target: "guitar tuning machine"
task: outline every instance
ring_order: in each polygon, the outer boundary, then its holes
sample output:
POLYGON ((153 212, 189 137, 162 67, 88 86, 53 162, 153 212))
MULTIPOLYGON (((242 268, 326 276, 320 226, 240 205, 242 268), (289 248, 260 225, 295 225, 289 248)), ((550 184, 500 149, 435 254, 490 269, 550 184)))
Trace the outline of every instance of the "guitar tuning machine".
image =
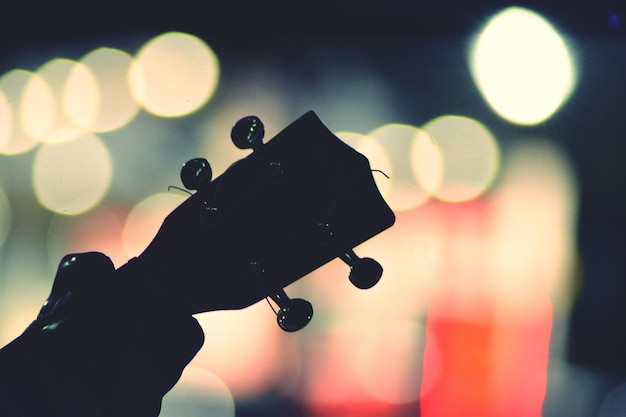
POLYGON ((283 289, 281 289, 269 297, 281 308, 276 312, 277 318, 277 322, 280 328, 287 332, 294 332, 299 330, 306 326, 311 321, 313 314, 312 304, 307 300, 296 298, 292 299, 288 297, 283 289))
MULTIPOLYGON (((371 258, 361 258, 355 254, 354 250, 350 249, 339 256, 350 268, 349 280, 355 286, 360 289, 369 289, 378 283, 382 276, 383 268, 378 262, 371 258)), ((323 221, 315 222, 312 232, 312 239, 321 247, 329 245, 333 238, 334 233, 330 223, 323 221)))
POLYGON ((236 147, 240 149, 251 149, 256 150, 263 146, 263 138, 265 134, 264 126, 260 119, 256 116, 247 116, 236 122, 231 131, 231 138, 236 147))
POLYGON ((188 161, 182 166, 180 174, 181 180, 186 189, 191 190, 198 190, 203 183, 212 181, 212 170, 208 161, 203 158, 195 158, 188 161))
POLYGON ((356 255, 355 252, 351 249, 339 256, 350 268, 349 281, 355 286, 360 289, 368 289, 377 284, 382 276, 383 270, 382 266, 378 262, 371 258, 361 258, 356 255))
MULTIPOLYGON (((310 322, 313 316, 313 311, 312 304, 307 300, 299 298, 290 299, 282 288, 281 289, 268 296, 278 305, 279 309, 277 312, 272 305, 272 307, 277 317, 277 322, 280 328, 287 332, 294 332, 302 329, 310 322)), ((265 271, 259 262, 253 261, 247 263, 247 268, 246 275, 252 276, 262 284, 263 275, 265 271)))
MULTIPOLYGON (((231 139, 236 147, 243 150, 252 148, 253 152, 258 150, 264 146, 263 140, 265 133, 264 125, 259 117, 252 115, 244 117, 237 121, 231 130, 231 139)), ((276 184, 284 181, 287 176, 285 171, 281 163, 276 161, 266 161, 271 169, 272 183, 276 184)))

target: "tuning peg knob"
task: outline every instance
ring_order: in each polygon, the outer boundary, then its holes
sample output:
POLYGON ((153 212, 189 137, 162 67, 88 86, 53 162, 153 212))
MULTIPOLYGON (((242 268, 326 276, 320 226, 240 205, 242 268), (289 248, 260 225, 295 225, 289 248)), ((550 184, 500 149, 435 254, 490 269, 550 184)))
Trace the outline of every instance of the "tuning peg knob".
POLYGON ((283 290, 281 290, 270 298, 279 305, 280 309, 277 313, 277 323, 282 330, 289 332, 294 332, 299 330, 306 326, 311 321, 313 314, 313 309, 310 302, 300 298, 290 299, 283 290))
POLYGON ((212 170, 207 160, 203 158, 196 158, 188 161, 182 166, 180 175, 183 185, 189 190, 198 190, 201 184, 206 181, 211 181, 212 175, 212 170))
POLYGON ((358 288, 363 289, 367 289, 376 285, 382 276, 383 270, 382 266, 378 262, 371 258, 361 258, 356 255, 353 250, 350 250, 339 257, 350 266, 350 270, 349 279, 352 284, 358 288))
POLYGON ((257 116, 248 116, 239 120, 233 127, 231 131, 231 138, 234 144, 240 149, 251 149, 255 150, 262 146, 263 144, 262 140, 265 133, 263 124, 257 116))

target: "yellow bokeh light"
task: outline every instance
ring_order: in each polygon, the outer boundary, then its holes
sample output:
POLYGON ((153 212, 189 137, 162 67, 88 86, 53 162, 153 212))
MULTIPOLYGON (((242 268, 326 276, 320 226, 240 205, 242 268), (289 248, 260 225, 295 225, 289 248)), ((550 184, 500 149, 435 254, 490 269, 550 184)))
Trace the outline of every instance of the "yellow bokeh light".
POLYGON ((570 95, 574 87, 575 81, 574 68, 571 55, 565 42, 549 22, 539 15, 529 10, 517 7, 510 7, 497 14, 489 21, 475 40, 470 51, 470 66, 472 75, 478 87, 488 103, 500 116, 511 122, 524 125, 534 125, 542 122, 554 114, 570 95))
MULTIPOLYGON (((357 133, 343 131, 345 132, 337 132, 336 136, 362 154, 368 158, 371 168, 382 171, 387 175, 391 172, 392 168, 389 156, 383 147, 376 140, 357 133)), ((393 190, 392 186, 393 180, 384 176, 379 173, 374 173, 373 175, 377 186, 381 194, 384 198, 388 198, 393 190)))
POLYGON ((411 166, 416 179, 422 186, 426 190, 432 195, 435 195, 440 186, 443 179, 444 167, 443 155, 441 149, 429 134, 429 133, 423 130, 419 130, 413 141, 410 151, 410 156, 411 166))
POLYGON ((422 126, 433 142, 415 142, 412 154, 417 154, 420 148, 427 143, 432 143, 437 147, 438 153, 432 150, 428 151, 442 160, 433 164, 433 169, 442 170, 440 175, 423 176, 423 167, 419 165, 419 158, 413 158, 415 176, 420 178, 422 183, 427 184, 432 195, 441 200, 449 202, 457 202, 466 201, 477 197, 487 190, 497 175, 500 163, 500 152, 496 139, 486 127, 474 119, 460 116, 447 115, 436 118, 422 126))
POLYGON ((40 74, 34 74, 29 80, 24 89, 19 110, 20 120, 25 131, 33 137, 37 139, 42 139, 50 130, 54 120, 55 104, 53 92, 48 84, 40 74))
POLYGON ((0 78, 0 90, 4 93, 5 105, 0 106, 1 117, 8 123, 2 129, 4 138, 0 138, 0 153, 11 155, 23 153, 33 149, 38 143, 35 137, 28 132, 23 126, 23 120, 21 116, 24 91, 32 80, 37 75, 29 71, 18 69, 7 73, 0 78))
POLYGON ((112 161, 108 150, 101 140, 94 134, 86 132, 77 133, 78 139, 63 143, 55 144, 43 144, 36 153, 33 168, 33 184, 38 201, 45 207, 52 211, 66 215, 75 215, 83 213, 97 205, 108 191, 112 178, 112 161))
POLYGON ((129 213, 125 221, 122 235, 122 239, 124 250, 128 258, 134 257, 140 255, 150 243, 157 233, 167 215, 183 202, 187 196, 174 193, 157 193, 146 198, 134 206, 129 213))
POLYGON ((250 115, 254 115, 260 118, 264 125, 265 131, 264 142, 269 141, 291 121, 286 115, 287 104, 284 102, 285 96, 280 84, 276 84, 275 80, 270 78, 258 84, 258 79, 253 83, 247 80, 240 80, 234 88, 230 86, 226 93, 227 97, 221 105, 211 111, 211 116, 203 122, 202 129, 203 144, 198 154, 205 156, 209 161, 215 177, 224 172, 233 163, 249 154, 251 150, 241 150, 235 146, 230 138, 231 129, 240 118, 250 115))
POLYGON ((210 47, 202 40, 192 35, 178 32, 169 32, 154 38, 145 44, 138 53, 130 71, 130 80, 131 90, 136 100, 148 111, 156 115, 166 117, 176 117, 189 114, 197 110, 211 98, 217 87, 220 72, 218 58, 210 47))
POLYGON ((0 248, 6 240, 6 239, 11 229, 12 221, 12 213, 8 198, 1 188, 0 191, 0 248))
POLYGON ((360 135, 350 132, 337 132, 338 137, 368 158, 372 169, 381 171, 385 174, 374 172, 374 177, 379 189, 392 209, 396 211, 409 210, 423 204, 430 199, 430 195, 411 173, 410 151, 412 144, 416 137, 424 133, 421 130, 413 126, 401 124, 387 124, 379 127, 366 135, 360 135))
POLYGON ((64 90, 63 103, 65 111, 68 115, 77 125, 89 130, 97 132, 105 132, 118 129, 126 125, 137 115, 139 107, 131 93, 128 81, 128 76, 133 60, 129 54, 118 49, 106 48, 98 48, 81 59, 79 66, 75 66, 67 79, 64 90))
MULTIPOLYGON (((57 58, 47 62, 35 71, 44 83, 42 87, 37 83, 31 83, 25 92, 22 118, 26 126, 42 143, 57 143, 78 138, 82 133, 76 124, 65 115, 61 108, 61 102, 63 94, 63 88, 69 76, 80 64, 72 60, 57 58)), ((87 108, 91 107, 90 101, 85 100, 82 104, 87 108)))
POLYGON ((71 121, 77 126, 83 127, 91 125, 96 118, 101 104, 101 90, 95 75, 90 68, 81 63, 77 63, 72 69, 67 78, 63 87, 61 101, 64 112, 71 121))
POLYGON ((10 103, 8 97, 0 90, 0 153, 3 153, 3 149, 5 145, 9 141, 13 126, 13 111, 9 103, 10 103))

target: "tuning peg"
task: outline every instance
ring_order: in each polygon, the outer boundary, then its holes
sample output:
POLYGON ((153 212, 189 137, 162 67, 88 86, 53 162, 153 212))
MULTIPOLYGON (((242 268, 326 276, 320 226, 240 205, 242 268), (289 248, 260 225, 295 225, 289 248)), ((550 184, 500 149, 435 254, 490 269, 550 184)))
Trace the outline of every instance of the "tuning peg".
POLYGON ((350 266, 350 270, 349 279, 355 287, 362 289, 367 289, 372 287, 377 284, 381 277, 383 272, 383 268, 378 262, 371 258, 361 258, 356 255, 353 250, 349 250, 339 257, 350 266))
POLYGON ((201 184, 206 181, 211 181, 212 175, 212 171, 210 165, 206 159, 202 158, 196 158, 188 161, 182 166, 180 175, 183 185, 189 190, 198 190, 201 184))
POLYGON ((262 140, 265 133, 263 124, 257 116, 248 116, 239 120, 233 127, 231 131, 231 138, 234 144, 240 149, 251 149, 255 150, 262 146, 263 144, 262 140))
MULTIPOLYGON (((312 318, 313 314, 313 309, 310 302, 301 298, 292 299, 288 297, 283 289, 281 289, 269 297, 280 307, 278 311, 270 304, 277 316, 277 323, 282 330, 289 332, 294 332, 299 330, 306 326, 312 318)), ((262 284, 263 276, 265 270, 260 262, 254 261, 246 263, 242 272, 245 276, 262 284)))
POLYGON ((277 322, 281 329, 288 332, 294 332, 300 330, 308 324, 312 318, 313 314, 313 309, 310 302, 301 298, 291 299, 287 296, 283 289, 270 297, 280 308, 277 314, 277 322))

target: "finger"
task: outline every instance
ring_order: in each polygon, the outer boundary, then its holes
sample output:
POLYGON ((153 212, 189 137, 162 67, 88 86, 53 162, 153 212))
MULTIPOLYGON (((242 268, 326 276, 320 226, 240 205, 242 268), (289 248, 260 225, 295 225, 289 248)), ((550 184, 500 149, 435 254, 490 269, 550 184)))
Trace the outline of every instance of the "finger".
POLYGON ((105 280, 107 275, 110 275, 115 269, 111 260, 104 254, 97 252, 85 252, 87 253, 70 254, 63 257, 59 264, 51 291, 40 312, 38 318, 54 315, 58 315, 62 311, 67 311, 70 304, 75 301, 75 295, 78 293, 91 290, 105 280))
POLYGON ((87 253, 69 254, 63 257, 58 267, 57 272, 50 296, 64 293, 68 291, 79 291, 88 290, 111 274, 115 269, 113 263, 109 257, 102 253, 98 252, 85 252, 87 253))

